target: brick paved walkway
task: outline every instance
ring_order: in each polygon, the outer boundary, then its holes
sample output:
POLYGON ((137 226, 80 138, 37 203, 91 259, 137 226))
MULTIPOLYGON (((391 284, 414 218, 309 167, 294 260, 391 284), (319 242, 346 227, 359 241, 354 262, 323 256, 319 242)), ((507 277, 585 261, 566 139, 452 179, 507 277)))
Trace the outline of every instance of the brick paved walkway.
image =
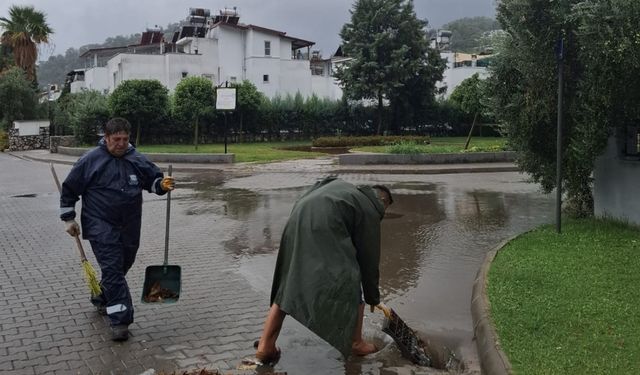
MULTIPOLYGON (((218 217, 212 223, 212 215, 176 215, 172 217, 169 263, 182 266, 182 294, 179 304, 158 306, 139 303, 145 266, 163 263, 165 202, 163 198, 145 194, 142 243, 136 263, 127 276, 135 303, 135 323, 130 327, 133 336, 127 343, 117 344, 110 341, 107 320, 96 313, 88 302, 88 296, 74 242, 63 230, 62 224, 58 219, 58 195, 47 164, 23 161, 0 154, 0 167, 3 171, 3 180, 0 184, 0 237, 2 266, 0 270, 0 374, 138 374, 147 369, 170 371, 201 366, 224 369, 234 369, 239 359, 253 353, 251 343, 259 334, 268 300, 254 290, 238 274, 220 245, 239 223, 218 217), (36 194, 31 197, 19 197, 26 194, 36 194)), ((68 172, 69 167, 57 165, 57 170, 62 179, 68 172)), ((85 241, 90 260, 97 269, 97 264, 85 241)), ((176 192, 176 203, 180 204, 180 193, 176 192)))
MULTIPOLYGON (((182 292, 179 303, 171 305, 150 305, 139 302, 146 266, 162 264, 163 258, 166 202, 164 198, 145 193, 141 245, 136 262, 127 277, 134 298, 135 322, 131 326, 132 338, 124 343, 112 343, 106 319, 96 313, 88 302, 88 292, 73 239, 66 234, 58 217, 58 194, 47 163, 25 160, 0 153, 0 170, 4 171, 0 185, 0 374, 149 374, 152 369, 156 374, 205 367, 235 374, 241 359, 253 355, 252 342, 259 337, 267 308, 277 242, 291 207, 293 195, 333 169, 328 161, 249 166, 240 168, 196 169, 173 194, 169 263, 182 266, 182 292), (272 239, 253 248, 249 239, 253 236, 272 239), (262 188, 272 190, 269 200, 257 199, 262 188), (259 215, 248 215, 246 210, 261 211, 259 215), (267 225, 251 220, 267 220, 267 225)), ((285 354, 275 370, 296 374, 432 374, 428 369, 408 369, 397 351, 387 351, 380 357, 343 361, 339 353, 291 319, 286 319, 279 343, 285 354)), ((404 181, 403 175, 384 176, 373 173, 341 176, 354 183, 404 181)), ((487 173, 466 176, 466 182, 481 189, 485 183, 495 184, 487 173)), ((55 164, 61 179, 71 170, 69 165, 55 164)), ((98 267, 86 241, 85 248, 93 265, 98 267)), ((179 178, 189 175, 177 172, 179 178)))

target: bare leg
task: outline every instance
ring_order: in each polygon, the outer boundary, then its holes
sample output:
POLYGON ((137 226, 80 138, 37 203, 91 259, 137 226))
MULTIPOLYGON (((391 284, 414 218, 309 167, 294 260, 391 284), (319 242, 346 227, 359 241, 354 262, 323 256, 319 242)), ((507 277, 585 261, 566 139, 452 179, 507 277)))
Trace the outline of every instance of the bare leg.
POLYGON ((277 304, 272 304, 265 322, 262 335, 259 341, 256 356, 260 359, 265 356, 271 357, 277 353, 276 342, 282 327, 283 321, 286 315, 279 307, 277 304))
POLYGON ((355 355, 362 356, 374 353, 378 350, 373 344, 365 342, 362 337, 362 333, 364 314, 365 303, 360 303, 358 312, 358 316, 355 329, 352 340, 352 353, 355 355))

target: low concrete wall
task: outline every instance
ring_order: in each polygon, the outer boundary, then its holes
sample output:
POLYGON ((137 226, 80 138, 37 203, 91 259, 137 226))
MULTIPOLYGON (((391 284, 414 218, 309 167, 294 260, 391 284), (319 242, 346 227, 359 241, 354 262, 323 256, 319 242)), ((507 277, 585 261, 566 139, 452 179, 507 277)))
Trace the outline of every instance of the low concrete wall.
POLYGON ((625 221, 635 225, 640 225, 640 199, 638 199, 638 188, 640 184, 640 159, 633 160, 632 158, 627 159, 623 156, 615 137, 610 137, 606 151, 596 159, 594 167, 594 186, 593 190, 594 202, 594 215, 601 217, 609 217, 625 221))
POLYGON ((73 136, 50 136, 49 151, 52 153, 57 153, 58 151, 58 147, 74 147, 76 144, 75 137, 73 136))
POLYGON ((339 165, 397 164, 453 164, 476 163, 505 162, 514 162, 516 159, 516 153, 512 151, 504 152, 487 152, 465 153, 427 154, 392 154, 370 153, 358 153, 342 154, 338 156, 339 165))
MULTIPOLYGON (((233 163, 235 160, 235 155, 231 153, 225 154, 214 154, 206 153, 194 154, 172 153, 143 153, 150 161, 155 162, 193 163, 214 164, 218 164, 233 163)), ((58 153, 74 156, 81 156, 90 149, 84 148, 77 148, 58 146, 58 153)))

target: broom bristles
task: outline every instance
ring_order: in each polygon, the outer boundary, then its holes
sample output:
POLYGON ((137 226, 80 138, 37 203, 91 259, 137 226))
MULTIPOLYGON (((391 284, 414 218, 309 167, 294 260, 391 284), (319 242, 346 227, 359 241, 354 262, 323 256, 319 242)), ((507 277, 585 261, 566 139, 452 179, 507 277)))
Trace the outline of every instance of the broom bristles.
POLYGON ((101 295, 101 288, 94 269, 87 259, 82 263, 85 278, 87 282, 92 296, 95 297, 101 295))

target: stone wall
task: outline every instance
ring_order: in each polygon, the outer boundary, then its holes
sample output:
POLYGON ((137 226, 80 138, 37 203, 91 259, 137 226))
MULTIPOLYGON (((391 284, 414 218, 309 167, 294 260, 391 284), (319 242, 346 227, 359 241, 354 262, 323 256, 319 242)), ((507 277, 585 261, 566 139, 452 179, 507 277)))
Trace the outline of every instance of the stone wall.
POLYGON ((9 151, 23 151, 39 149, 47 149, 49 146, 49 127, 39 127, 39 135, 20 136, 18 135, 19 131, 16 129, 9 129, 9 151))
POLYGON ((74 147, 76 146, 76 142, 74 136, 51 136, 50 139, 49 149, 51 153, 58 153, 58 147, 62 146, 63 147, 74 147))

